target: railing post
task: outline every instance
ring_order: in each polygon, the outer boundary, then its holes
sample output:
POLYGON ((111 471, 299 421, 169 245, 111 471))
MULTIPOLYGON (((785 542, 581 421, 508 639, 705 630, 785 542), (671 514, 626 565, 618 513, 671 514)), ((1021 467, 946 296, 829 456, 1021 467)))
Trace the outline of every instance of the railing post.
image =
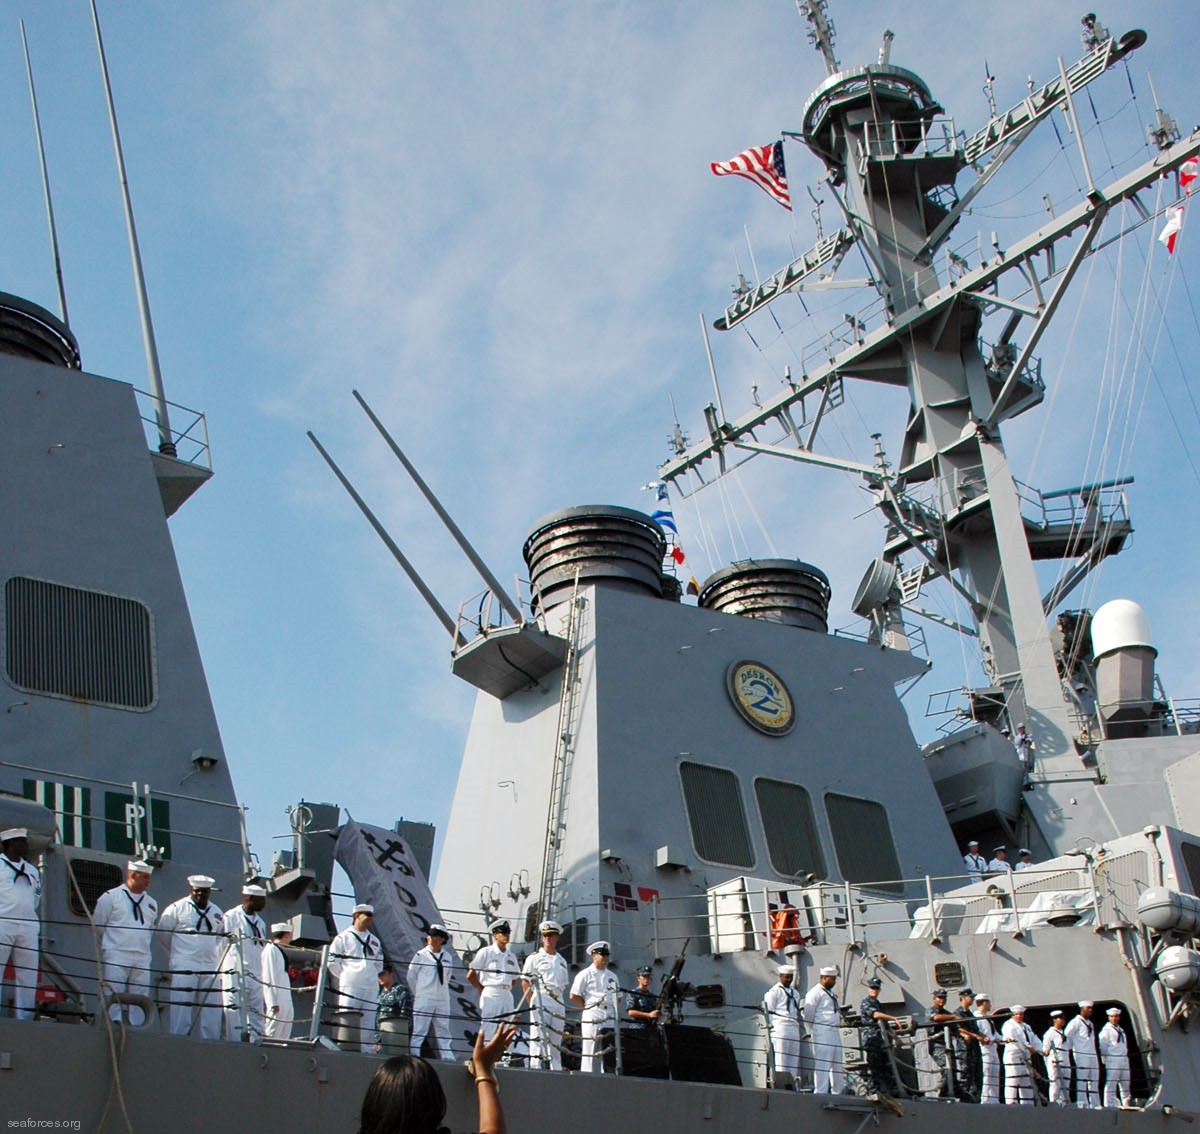
POLYGON ((857 936, 855 930, 854 916, 851 887, 848 881, 844 883, 844 899, 846 908, 847 924, 847 928, 851 943, 857 942, 857 936))
POLYGON ((932 934, 931 943, 938 943, 941 938, 941 922, 940 915, 935 905, 931 876, 927 874, 925 877, 927 896, 932 934))
POLYGON ((314 994, 314 1001, 312 1017, 310 1024, 309 1039, 315 1041, 319 1038, 321 1015, 323 1011, 327 981, 327 967, 329 944, 322 946, 319 962, 317 983, 314 994))
POLYGON ((623 1075, 623 1064, 621 1038, 619 992, 616 988, 610 991, 614 1022, 615 1071, 618 1076, 623 1075))
POLYGON ((1010 869, 1006 873, 1012 905, 1014 924, 1014 936, 1020 936, 1023 932, 1021 925, 1018 898, 1015 886, 1015 872, 1010 869))

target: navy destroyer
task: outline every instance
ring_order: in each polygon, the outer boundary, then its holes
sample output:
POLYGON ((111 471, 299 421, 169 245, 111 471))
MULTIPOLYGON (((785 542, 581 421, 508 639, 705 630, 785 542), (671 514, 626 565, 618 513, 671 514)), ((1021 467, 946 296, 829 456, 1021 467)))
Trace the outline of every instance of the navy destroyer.
MULTIPOLYGON (((780 557, 732 563, 698 585, 698 605, 685 602, 662 524, 638 510, 609 506, 570 507, 537 521, 523 545, 529 585, 512 596, 487 572, 485 594, 449 616, 454 674, 479 690, 432 895, 421 884, 431 859, 418 824, 389 833, 345 823, 336 805, 296 801, 293 847, 264 872, 250 856, 165 520, 210 476, 201 417, 86 371, 64 320, 15 296, 0 296, 3 506, 17 537, 5 544, 0 828, 26 828, 44 879, 37 1021, 0 1019, 0 1073, 6 1114, 117 1131, 211 1127, 196 1084, 218 1084, 222 1122, 348 1131, 376 1057, 340 1049, 331 1012, 310 1010, 290 1041, 241 1044, 162 1034, 151 989, 148 1027, 127 1027, 100 1010, 94 905, 136 854, 157 866, 155 892, 170 900, 197 870, 216 876, 226 896, 251 881, 268 890, 268 919, 292 925, 298 966, 318 969, 309 1002, 324 1001, 323 951, 332 937, 335 853, 362 897, 394 916, 380 934, 398 966, 434 918, 449 925, 462 960, 486 943, 488 922, 508 918, 519 954, 536 948, 539 921, 557 918, 571 965, 586 967, 590 942, 608 941, 621 984, 649 964, 665 1021, 653 1040, 617 1029, 608 1056, 616 1076, 550 1072, 516 1064, 500 1073, 513 1128, 568 1114, 586 1131, 611 1128, 886 1123, 913 1116, 956 1127, 1009 1126, 1013 1112, 938 1098, 942 1072, 928 1051, 927 1006, 934 989, 986 988, 999 1017, 1020 1002, 1036 1031, 1081 999, 1121 1009, 1131 1049, 1130 1100, 1120 1124, 1192 1120, 1200 1105, 1200 1058, 1187 1026, 1200 976, 1200 747, 1192 718, 1159 684, 1146 617, 1130 600, 1067 610, 1072 591, 1133 532, 1123 484, 1102 481, 1035 493, 1012 476, 1000 427, 1045 397, 1035 351, 1078 270, 1116 236, 1159 231, 1180 204, 1200 143, 1160 119, 1152 158, 1108 182, 1088 177, 1080 199, 1013 243, 950 244, 959 223, 1029 134, 1056 118, 1070 121, 1087 171, 1078 104, 1146 39, 1085 20, 1084 54, 972 134, 956 128, 921 77, 890 61, 890 33, 876 63, 848 68, 838 63, 824 3, 802 4, 829 73, 805 104, 795 136, 824 166, 840 225, 773 276, 740 286, 715 328, 725 332, 835 283, 844 264, 859 263, 875 299, 818 340, 775 394, 730 420, 718 388, 697 444, 681 435, 659 474, 666 499, 712 483, 752 454, 858 473, 884 519, 885 543, 852 599, 860 634, 829 633, 829 584, 819 565, 780 557), (761 995, 785 967, 803 989, 830 967, 851 1010, 876 983, 882 1008, 902 1023, 889 1040, 890 1090, 869 1083, 856 1012, 844 1013, 845 1095, 813 1091, 810 1070, 777 1075, 761 995), (919 746, 898 694, 927 670, 914 625, 919 618, 950 624, 983 658, 938 740, 919 746), (902 437, 857 463, 821 448, 822 431, 854 381, 893 387, 911 402, 902 437), (1030 848, 1034 870, 965 873, 962 850, 968 841, 1030 848), (961 623, 929 608, 937 585, 958 596, 961 623), (1066 563, 1044 594, 1037 564, 1066 563)), ((1112 1126, 1113 1114, 1049 1107, 1022 1111, 1027 1128, 1112 1126)), ((456 1130, 470 1128, 470 1081, 454 1063, 439 1063, 456 1130)), ((458 984, 461 1031, 474 1030, 473 997, 458 984)))

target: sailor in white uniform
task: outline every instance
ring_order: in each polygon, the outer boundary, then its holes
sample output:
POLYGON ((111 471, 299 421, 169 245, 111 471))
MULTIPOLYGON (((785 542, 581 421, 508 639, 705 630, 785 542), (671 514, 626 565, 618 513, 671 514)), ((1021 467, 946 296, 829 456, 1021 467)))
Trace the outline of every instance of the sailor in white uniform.
POLYGON ((975 997, 972 1011, 976 1017, 976 1028, 983 1041, 981 1046, 982 1068, 982 1079, 980 1103, 986 1105, 999 1104, 1000 1058, 999 1048, 1002 1040, 989 1018, 991 1011, 990 995, 986 993, 979 993, 975 997))
POLYGON ((762 1002, 762 1007, 767 1016, 773 1054, 774 1086, 798 1089, 801 1059, 801 1033, 800 1024, 802 1001, 793 986, 794 970, 789 965, 779 965, 778 970, 778 982, 767 990, 762 1002))
POLYGON ((1094 1028, 1091 1020, 1093 1001, 1079 1001, 1079 1013, 1065 1026, 1064 1037, 1075 1072, 1075 1084, 1076 1106, 1082 1109, 1099 1109, 1101 1105, 1099 1093, 1099 1063, 1096 1050, 1094 1028))
POLYGON ((604 1059, 596 1054, 597 1042, 603 1029, 616 1027, 615 999, 619 991, 619 981, 607 968, 610 954, 608 941, 599 940, 591 944, 588 949, 593 965, 580 971, 576 976, 570 990, 571 1001, 582 1009, 581 1037, 582 1042, 581 1072, 604 1072, 604 1059))
POLYGON ((1065 1012, 1055 1008, 1051 1013, 1051 1027, 1044 1033, 1042 1052, 1046 1062, 1048 1081, 1048 1106, 1066 1106, 1069 1102, 1069 1093, 1071 1065, 1065 1034, 1065 1012))
POLYGON ((383 947, 379 939, 371 930, 374 914, 373 905, 361 903, 352 908, 353 925, 336 936, 330 946, 328 969, 337 981, 340 1011, 361 1011, 357 1049, 365 1052, 373 1050, 376 1032, 379 990, 379 974, 384 965, 383 947))
POLYGON ((453 1060, 457 1058, 450 1028, 450 982, 452 957, 444 948, 450 939, 450 933, 444 926, 436 923, 430 925, 426 938, 426 946, 415 953, 407 971, 407 982, 413 998, 413 1015, 409 1054, 419 1058, 424 1040, 432 1028, 439 1054, 442 1059, 453 1060))
POLYGON ((220 998, 217 986, 219 959, 225 943, 224 913, 209 899, 215 879, 205 875, 188 876, 189 895, 170 904, 163 911, 157 926, 167 953, 170 988, 169 1032, 175 1035, 194 1034, 206 1039, 219 1039, 221 1019, 220 998))
POLYGON ((994 874, 1007 873, 1012 871, 1012 866, 1007 860, 1007 846, 1001 845, 993 849, 993 858, 988 862, 987 871, 990 874, 994 874))
POLYGON ((282 922, 271 925, 271 942, 262 949, 260 974, 264 1003, 264 1034, 267 1038, 286 1040, 290 1038, 294 1019, 294 1010, 291 981, 284 949, 290 944, 293 935, 290 922, 282 922))
POLYGON ((1003 1024, 1002 1035, 1005 1045, 1004 1057, 1005 1083, 1005 1102, 1010 1105, 1035 1106, 1035 1092, 1031 1059, 1033 1053, 1041 1051, 1042 1044, 1034 1031, 1024 1023, 1025 1006, 1017 1004, 1010 1006, 1011 1018, 1003 1024))
POLYGON ((963 859, 969 882, 979 881, 987 870, 987 861, 979 852, 979 844, 977 840, 971 840, 967 845, 967 852, 963 859))
POLYGON ((221 962, 223 999, 226 1038, 241 1042, 257 1043, 264 1030, 264 1010, 261 979, 261 955, 268 938, 267 926, 260 914, 266 903, 266 890, 256 883, 242 886, 242 902, 240 906, 225 913, 225 927, 228 943, 221 962))
POLYGON ((531 1049, 540 1067, 562 1070, 561 1049, 564 1041, 565 1017, 565 999, 571 979, 566 959, 558 952, 558 942, 563 928, 557 921, 545 920, 539 928, 543 946, 527 958, 522 970, 523 987, 530 1000, 532 1012, 531 1049))
MULTIPOLYGON (((101 934, 101 954, 103 965, 103 978, 110 994, 127 994, 148 997, 150 990, 151 944, 158 913, 157 902, 147 893, 154 867, 140 860, 128 861, 125 882, 100 896, 93 913, 93 922, 101 934)), ((146 1022, 142 1005, 129 1004, 128 1019, 131 1026, 139 1027, 146 1022)), ((121 1005, 114 1002, 109 1005, 110 1019, 121 1019, 121 1005)))
POLYGON ((26 828, 8 828, 0 832, 0 961, 0 973, 11 959, 14 971, 14 1016, 18 1019, 33 1019, 35 1015, 36 988, 39 960, 39 907, 42 887, 40 873, 32 863, 25 860, 28 849, 28 832, 26 828))
POLYGON ((1107 1009, 1107 1022, 1099 1031, 1099 1049, 1106 1075, 1103 1098, 1103 1106, 1113 1108, 1130 1105, 1130 1068, 1127 1037, 1120 1025, 1121 1010, 1115 1006, 1107 1009))
POLYGON ((1026 848, 1020 848, 1018 852, 1018 861, 1014 868, 1014 872, 1018 872, 1035 869, 1036 865, 1032 860, 1032 852, 1026 848))
POLYGON ((840 1029, 841 1023, 840 1005, 834 989, 838 976, 837 967, 830 966, 819 969, 818 981, 805 996, 802 1013, 809 1030, 809 1040, 813 1055, 814 1093, 842 1094, 845 1085, 844 1060, 840 1029))
POLYGON ((477 951, 471 961, 468 972, 468 980, 480 993, 479 1009, 486 1039, 491 1039, 501 1024, 511 1023, 514 1007, 512 993, 520 978, 521 970, 520 962, 508 947, 512 929, 508 921, 500 919, 489 927, 494 943, 477 951))

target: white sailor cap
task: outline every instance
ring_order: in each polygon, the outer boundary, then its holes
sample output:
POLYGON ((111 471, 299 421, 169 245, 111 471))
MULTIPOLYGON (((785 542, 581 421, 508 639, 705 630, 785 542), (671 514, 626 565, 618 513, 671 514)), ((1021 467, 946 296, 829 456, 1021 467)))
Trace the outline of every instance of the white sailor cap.
POLYGON ((201 874, 188 876, 187 880, 189 887, 202 890, 207 889, 211 889, 215 883, 215 878, 201 874))
POLYGON ((279 922, 271 925, 271 932, 272 936, 278 936, 284 933, 292 932, 292 927, 290 922, 279 922))
POLYGON ((990 994, 985 992, 980 992, 975 994, 974 1000, 975 998, 976 1003, 985 1002, 990 1003, 990 994))
POLYGON ((1050 1018, 1052 1019, 1056 1017, 1064 1017, 1066 1013, 1059 1009, 1053 1009, 1049 1014, 1050 1018))
POLYGON ((1108 1009, 1106 1015, 1109 1016, 1117 1016, 1121 1015, 1121 1009, 1115 1006, 1108 1009))
POLYGON ((967 844, 968 847, 977 847, 980 845, 978 840, 970 840, 967 844))
POLYGON ((433 923, 428 927, 427 936, 439 936, 448 942, 451 938, 451 935, 444 925, 437 923, 433 923))
POLYGON ((511 934, 511 923, 506 919, 502 918, 495 921, 488 926, 489 931, 492 935, 499 933, 511 934))
POLYGON ((358 903, 353 907, 351 913, 353 917, 359 914, 367 914, 374 915, 374 908, 372 904, 366 903, 358 903))
POLYGON ((1020 848, 1018 852, 1019 856, 1031 856, 1032 852, 1026 848, 1020 848))
POLYGON ((588 945, 588 951, 589 955, 600 953, 606 956, 610 954, 610 946, 608 941, 604 940, 598 940, 588 945))
POLYGON ((28 829, 21 827, 14 827, 0 831, 0 843, 18 839, 28 839, 28 829))
POLYGON ((562 925, 553 919, 548 919, 541 922, 539 928, 540 935, 553 934, 562 934, 562 925))
POLYGON ((266 898, 266 891, 264 887, 256 884, 247 884, 242 887, 241 892, 243 896, 262 897, 266 898))
POLYGON ((142 860, 128 860, 126 868, 128 872, 144 873, 150 876, 154 871, 154 867, 148 863, 142 860))
POLYGON ((1082 1000, 1078 1002, 1078 1008, 1090 1008, 1094 1006, 1093 1001, 1087 1000, 1082 1000))
POLYGON ((791 975, 795 972, 792 967, 781 963, 777 968, 778 975, 782 975, 786 974, 791 975))
POLYGON ((1009 1006, 1010 1013, 1014 1015, 1024 1013, 1026 1010, 1025 1006, 1021 1004, 1014 1004, 1009 1006))
POLYGON ((838 976, 838 970, 836 966, 826 966, 819 969, 819 976, 838 976))
POLYGON ((1004 845, 999 845, 994 847, 992 853, 995 854, 1002 852, 1007 853, 1007 847, 1004 845))

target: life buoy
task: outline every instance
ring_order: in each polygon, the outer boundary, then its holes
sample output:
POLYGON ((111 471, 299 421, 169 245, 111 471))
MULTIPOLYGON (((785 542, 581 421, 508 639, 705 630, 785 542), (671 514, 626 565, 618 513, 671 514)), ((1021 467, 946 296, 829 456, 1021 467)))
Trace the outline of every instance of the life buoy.
POLYGON ((771 915, 771 925, 770 944, 772 949, 781 949, 791 945, 803 945, 805 940, 799 929, 799 913, 796 907, 786 904, 777 908, 771 915))

